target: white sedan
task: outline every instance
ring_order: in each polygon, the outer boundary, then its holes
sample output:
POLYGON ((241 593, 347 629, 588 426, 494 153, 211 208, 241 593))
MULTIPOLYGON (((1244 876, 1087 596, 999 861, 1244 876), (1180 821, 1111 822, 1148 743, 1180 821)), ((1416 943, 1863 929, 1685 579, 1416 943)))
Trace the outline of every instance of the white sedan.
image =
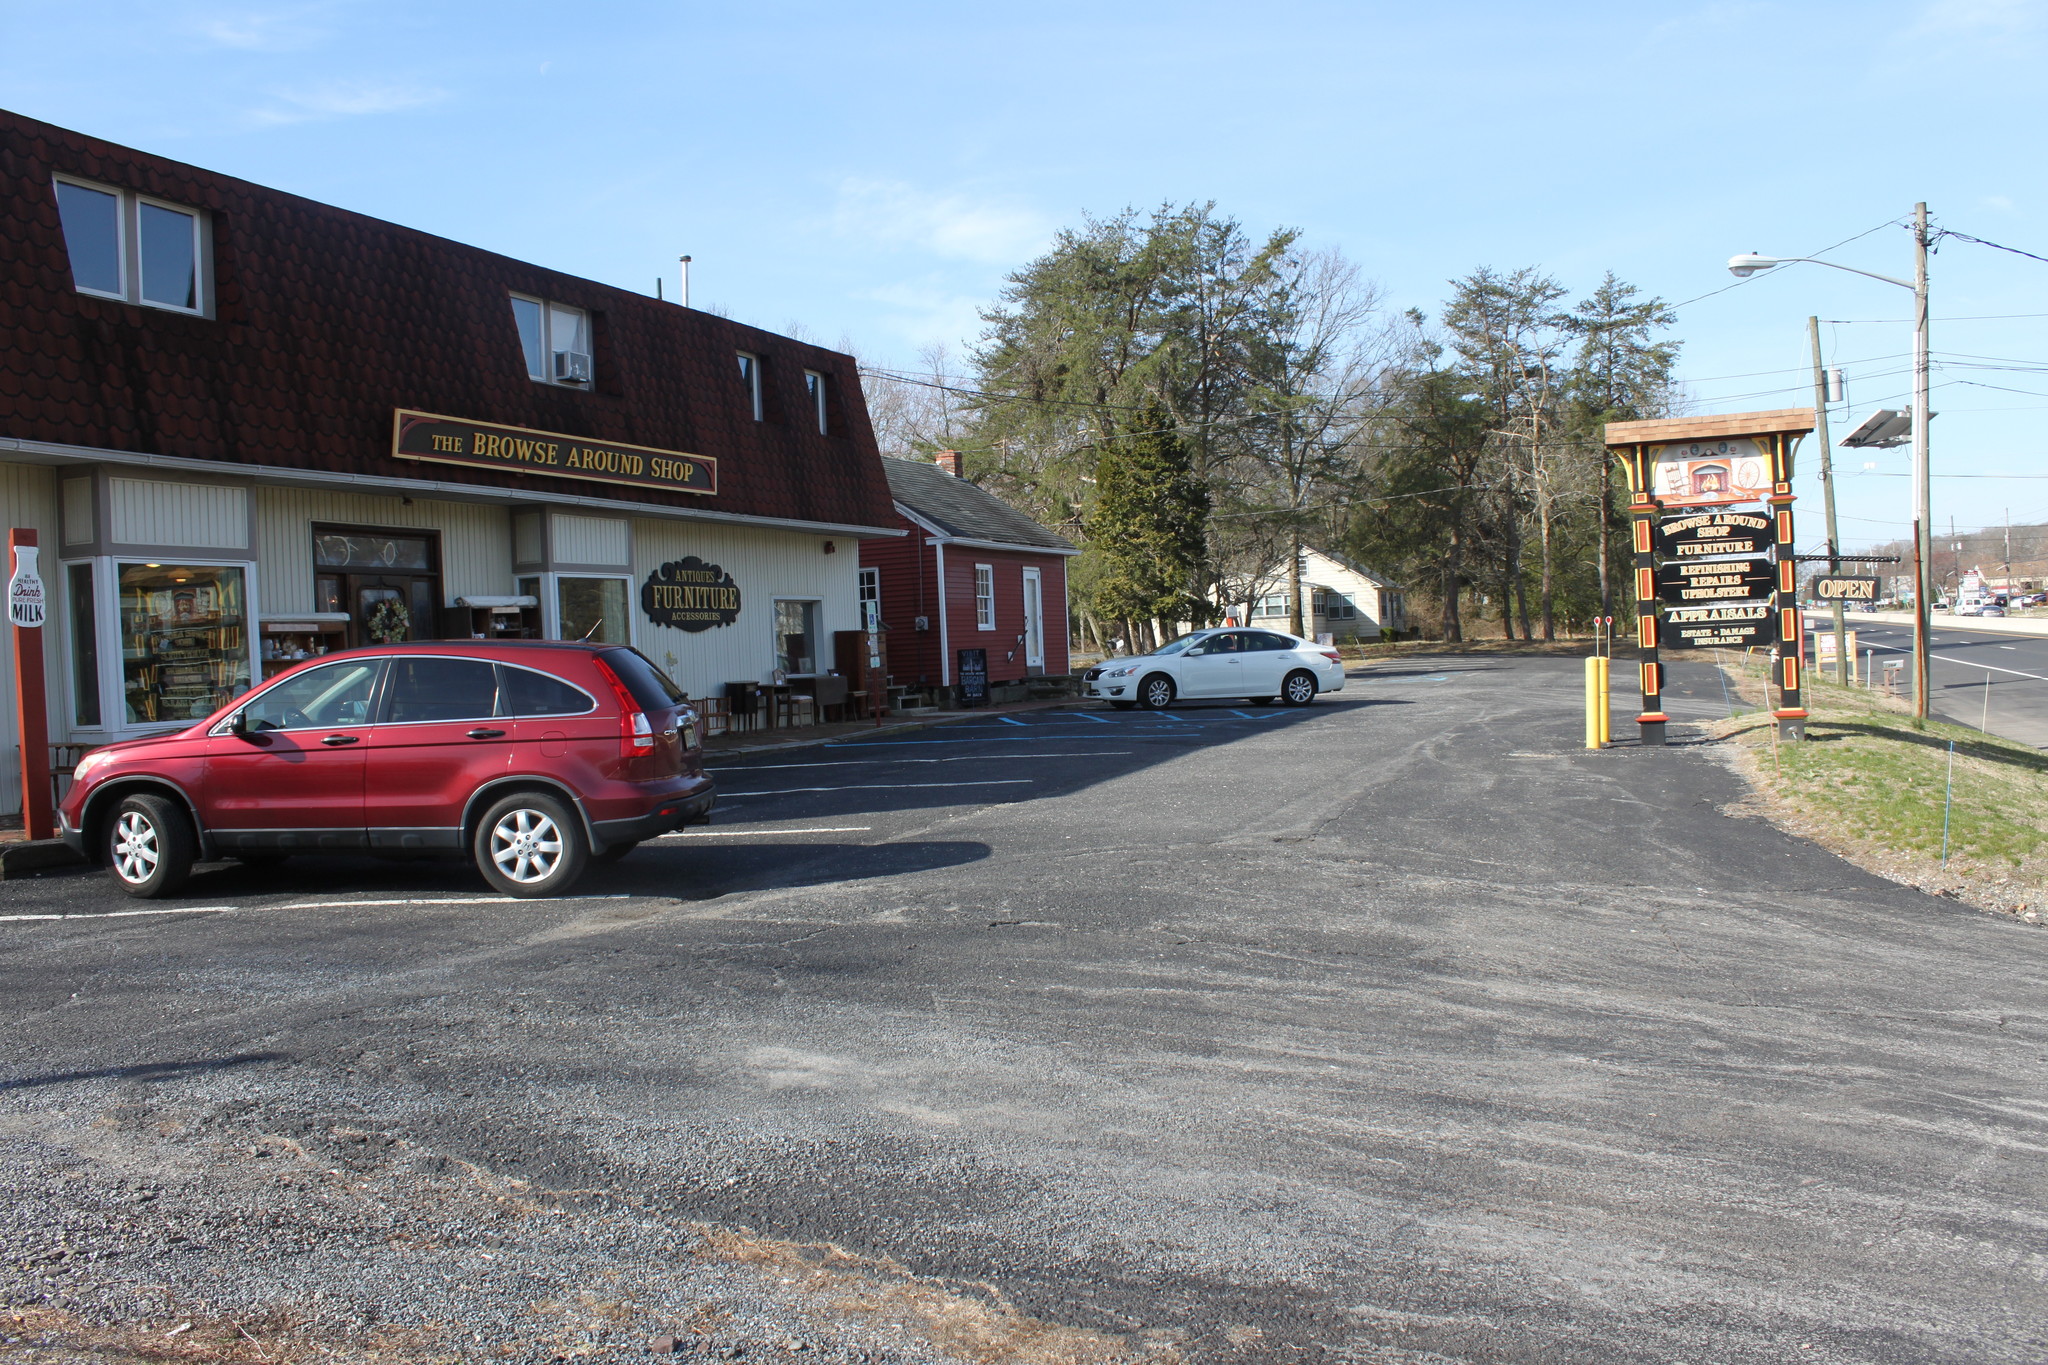
POLYGON ((1192 632, 1143 657, 1109 659, 1084 674, 1084 695, 1124 710, 1136 706, 1162 710, 1178 699, 1241 698, 1263 705, 1277 698, 1293 707, 1311 704, 1319 692, 1339 692, 1345 683, 1341 655, 1334 647, 1266 629, 1222 628, 1192 632))

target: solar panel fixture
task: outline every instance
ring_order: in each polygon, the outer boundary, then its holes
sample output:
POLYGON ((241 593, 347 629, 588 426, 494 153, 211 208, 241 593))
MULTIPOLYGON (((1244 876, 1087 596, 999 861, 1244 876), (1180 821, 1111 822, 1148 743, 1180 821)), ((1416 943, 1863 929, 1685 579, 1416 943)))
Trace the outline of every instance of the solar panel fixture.
POLYGON ((1913 418, 1910 410, 1879 409, 1839 443, 1844 448, 1891 448, 1906 444, 1911 439, 1913 418))

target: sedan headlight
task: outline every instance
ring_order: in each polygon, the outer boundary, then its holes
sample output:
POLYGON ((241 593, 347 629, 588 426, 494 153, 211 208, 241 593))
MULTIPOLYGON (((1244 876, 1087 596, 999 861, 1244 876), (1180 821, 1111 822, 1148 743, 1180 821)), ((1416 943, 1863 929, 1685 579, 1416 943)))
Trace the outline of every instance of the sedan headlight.
POLYGON ((1104 678, 1117 678, 1126 676, 1135 671, 1137 665, 1128 665, 1122 667, 1106 669, 1102 671, 1100 676, 1104 678))

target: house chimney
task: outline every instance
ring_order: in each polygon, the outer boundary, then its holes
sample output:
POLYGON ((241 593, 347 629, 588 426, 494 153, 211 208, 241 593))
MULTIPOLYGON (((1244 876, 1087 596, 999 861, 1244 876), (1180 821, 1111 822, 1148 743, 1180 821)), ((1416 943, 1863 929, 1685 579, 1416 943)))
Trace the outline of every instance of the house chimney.
POLYGON ((937 466, 954 477, 959 478, 964 477, 962 455, 957 450, 941 450, 936 452, 934 461, 937 466))

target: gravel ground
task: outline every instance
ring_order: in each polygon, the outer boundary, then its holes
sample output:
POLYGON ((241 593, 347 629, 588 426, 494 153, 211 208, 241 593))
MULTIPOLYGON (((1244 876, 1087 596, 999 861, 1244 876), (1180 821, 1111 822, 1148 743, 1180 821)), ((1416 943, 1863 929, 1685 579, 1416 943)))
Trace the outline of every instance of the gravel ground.
POLYGON ((1588 1362, 1651 1365, 2026 1363, 2047 1359, 2048 937, 1888 883, 1730 809, 1741 787, 1700 749, 1582 751, 1576 660, 1468 657, 1377 667, 1308 711, 1191 705, 1166 716, 1041 712, 727 765, 719 824, 591 872, 577 901, 505 904, 460 869, 324 859, 202 873, 176 914, 143 915, 92 876, 0 882, 0 1163, 23 1215, 0 1221, 4 1353, 26 1360, 482 1361, 644 1357, 661 1337, 713 1358, 999 1362, 1588 1362))

